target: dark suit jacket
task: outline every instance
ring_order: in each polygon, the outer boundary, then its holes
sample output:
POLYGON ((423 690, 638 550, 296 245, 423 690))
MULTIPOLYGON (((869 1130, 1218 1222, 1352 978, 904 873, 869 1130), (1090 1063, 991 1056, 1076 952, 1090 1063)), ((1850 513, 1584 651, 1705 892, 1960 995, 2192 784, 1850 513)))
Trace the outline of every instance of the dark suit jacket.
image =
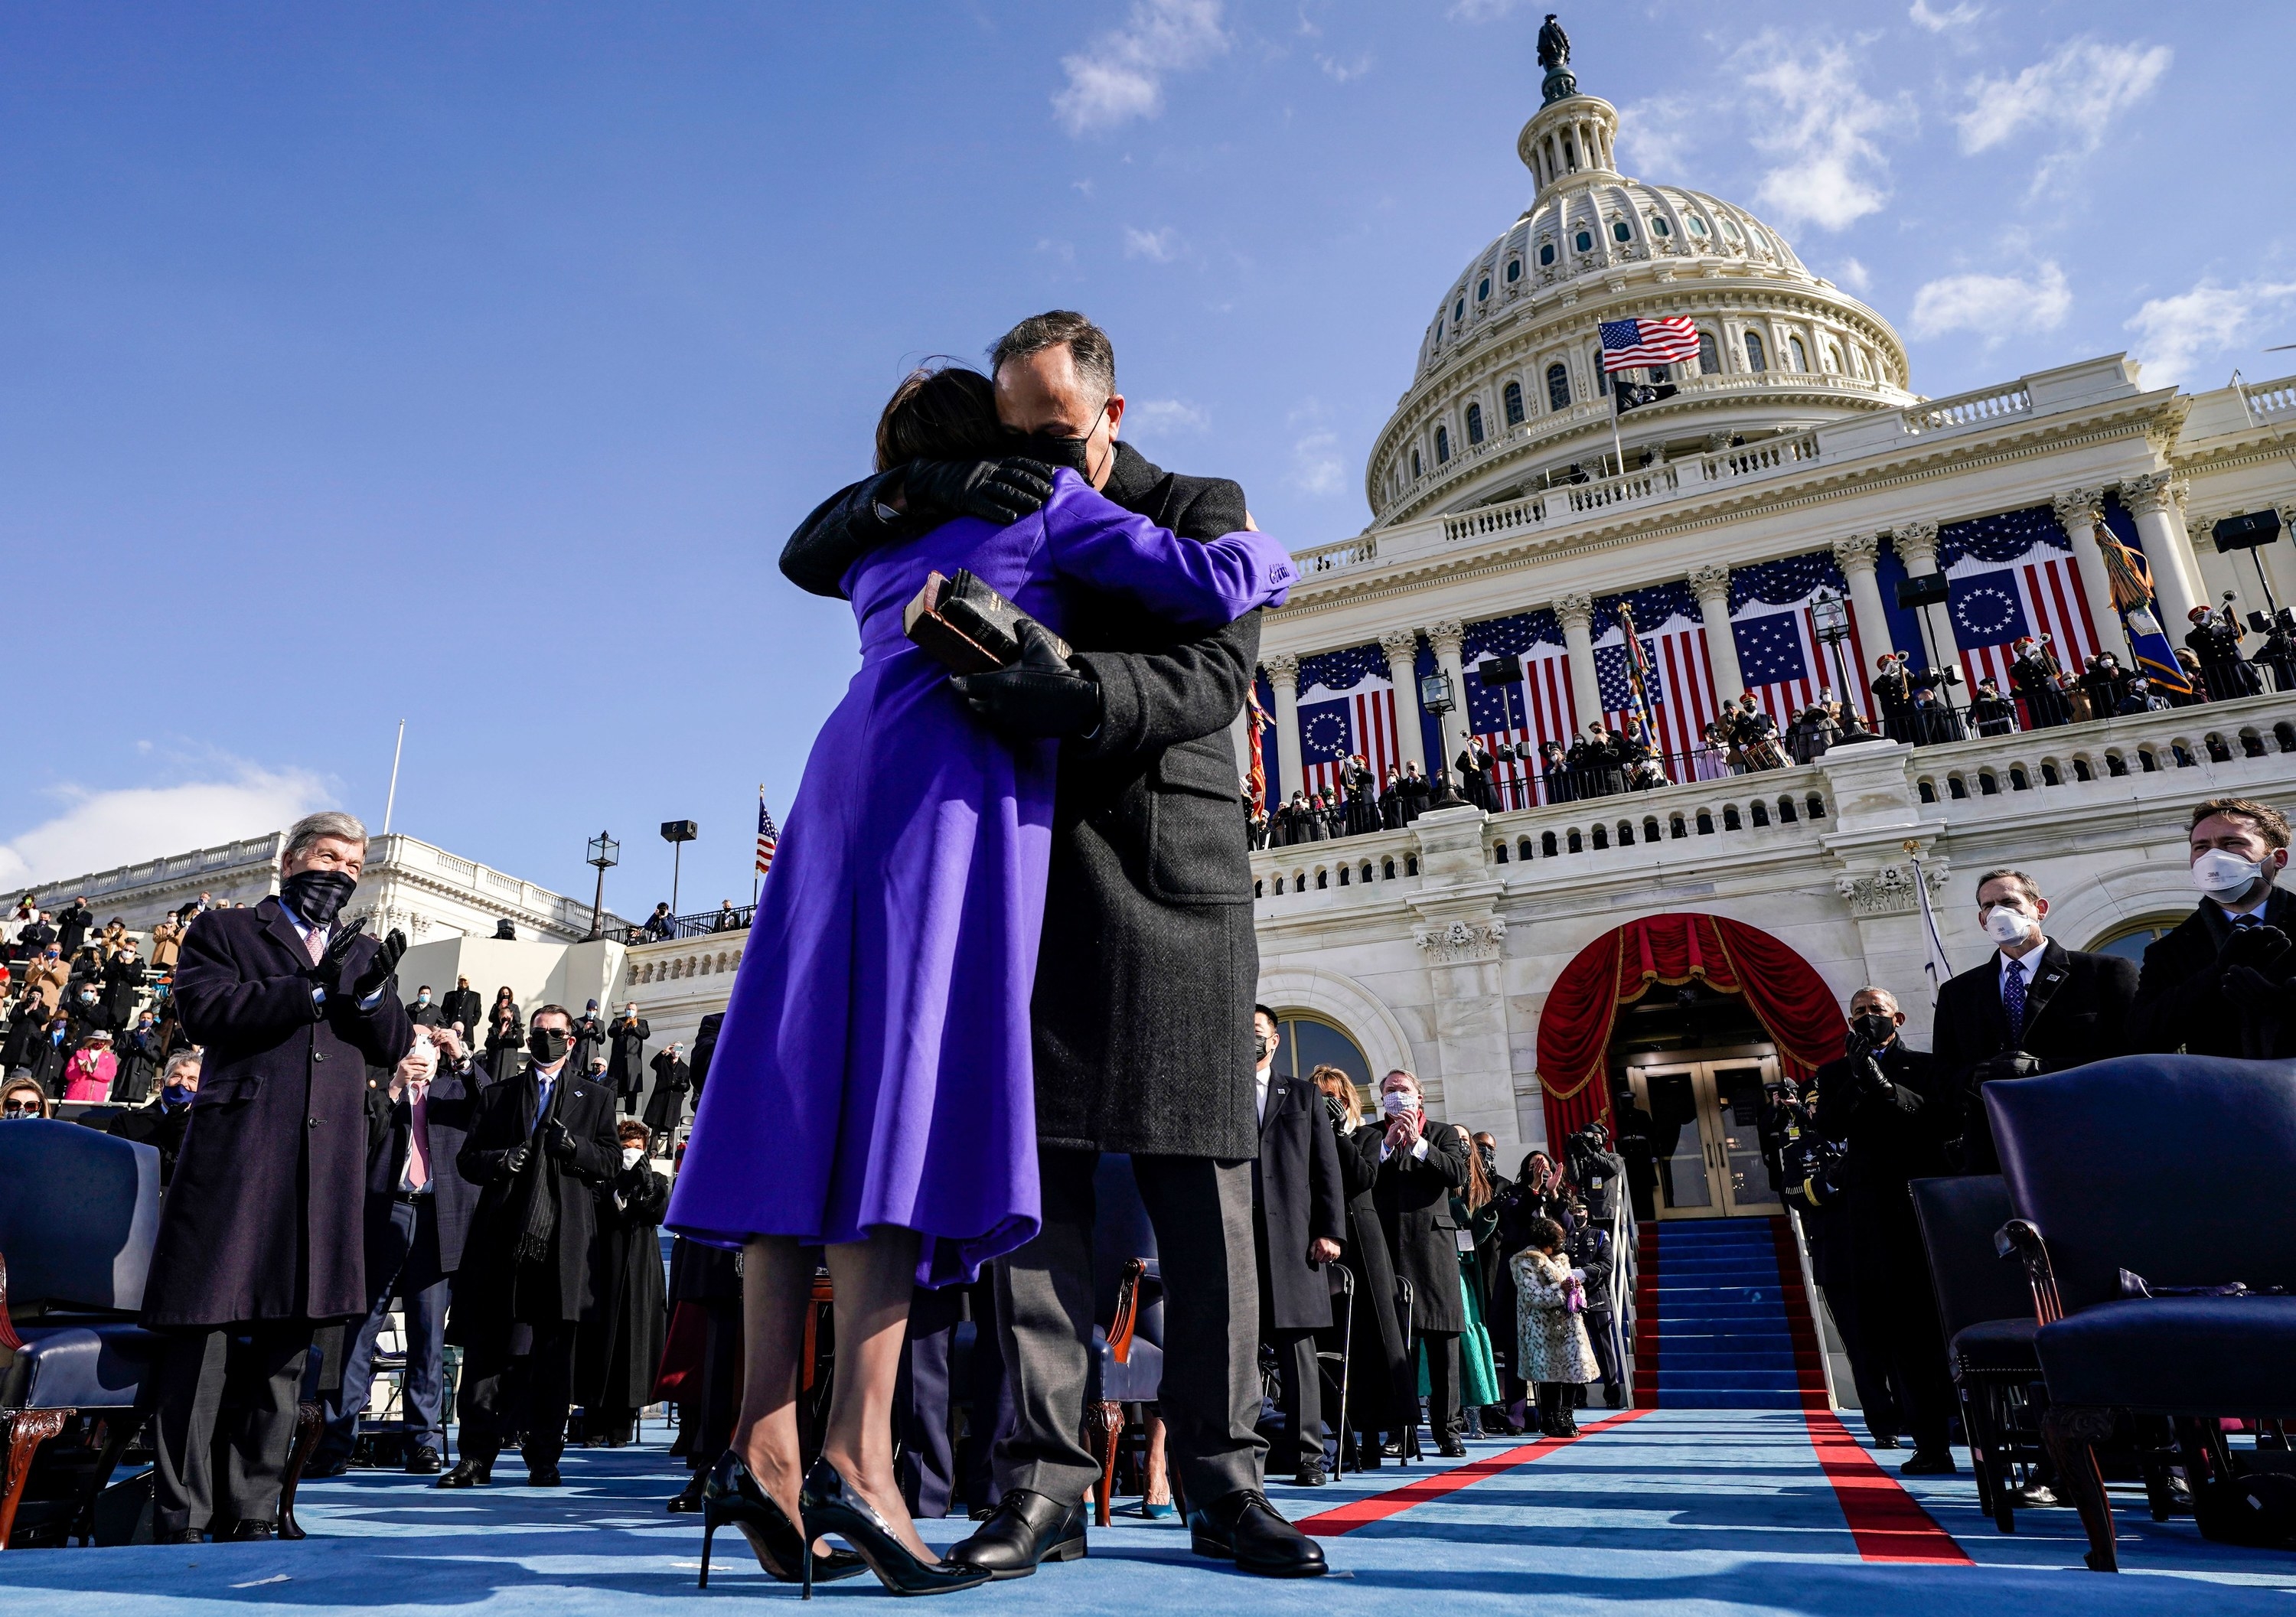
MULTIPOLYGON (((456 1331, 449 1340, 468 1342, 461 1328, 505 1320, 513 1300, 514 1251, 523 1230, 514 1225, 519 1204, 507 1160, 517 1145, 531 1138, 539 1152, 544 1141, 535 1128, 537 1088, 529 1061, 512 1078, 485 1087, 477 1098, 472 1125, 455 1162, 462 1176, 481 1187, 453 1288, 456 1331)), ((551 1267, 556 1281, 555 1319, 578 1320, 588 1298, 588 1261, 594 1229, 594 1186, 607 1181, 619 1167, 615 1098, 607 1088, 571 1072, 570 1058, 562 1069, 557 1116, 577 1144, 573 1161, 560 1165, 556 1224, 551 1242, 551 1267)), ((528 1293, 519 1293, 520 1318, 539 1324, 528 1293)))
POLYGON ((691 1071, 687 1062, 674 1058, 667 1048, 654 1055, 652 1064, 656 1082, 644 1109, 643 1120, 658 1142, 685 1120, 686 1095, 692 1088, 691 1071))
POLYGON ((1315 1238, 1348 1241, 1347 1213, 1335 1139, 1321 1094, 1306 1080, 1272 1074, 1254 1173, 1255 1224, 1262 1257, 1262 1313, 1276 1330, 1321 1329, 1332 1323, 1329 1274, 1323 1267, 1309 1265, 1306 1252, 1315 1238))
POLYGON ((635 1096, 644 1089, 644 1073, 643 1048, 650 1035, 650 1023, 644 1018, 618 1017, 608 1024, 607 1032, 611 1050, 607 1076, 617 1093, 624 1096, 635 1096))
MULTIPOLYGON (((1466 1185, 1468 1171, 1464 1150, 1450 1129, 1430 1120, 1425 1137, 1429 1148, 1423 1161, 1398 1151, 1378 1165, 1373 1194, 1398 1277, 1413 1287, 1412 1324, 1416 1334, 1459 1334, 1465 1326, 1456 1221, 1451 1208, 1451 1192, 1466 1185)), ((1374 1120, 1370 1153, 1374 1160, 1384 1127, 1374 1120)))
POLYGON ((1958 1131, 1950 1096, 1931 1055, 1908 1048, 1899 1038, 1875 1057, 1892 1087, 1889 1095, 1869 1093, 1857 1082, 1849 1057, 1825 1063, 1814 1074, 1819 1095, 1814 1121, 1822 1136, 1848 1145, 1844 1170, 1853 1245, 1864 1263, 1901 1262, 1910 1254, 1916 1264, 1923 1262, 1917 1226, 1907 1186, 1912 1178, 1948 1173, 1947 1142, 1958 1131))
POLYGON ((461 1022, 466 1045, 477 1045, 482 1037, 484 1030, 479 1022, 485 1005, 479 990, 458 989, 448 991, 440 1001, 447 1022, 461 1022))
POLYGON ((212 910, 198 915, 184 936, 174 989, 184 1034, 205 1047, 202 1079, 162 1212, 144 1307, 146 1325, 167 1326, 362 1317, 368 1308, 363 1253, 367 1129, 365 1098, 367 1065, 394 1066, 411 1044, 411 1025, 389 981, 373 1010, 360 1010, 348 991, 380 947, 371 935, 357 939, 321 1012, 313 1005, 309 954, 275 897, 250 909, 212 910))
POLYGON ((1939 990, 1932 1041, 1940 1078, 1964 1129, 1964 1168, 1972 1173, 1997 1173, 1999 1166, 1974 1069, 1984 1061, 2014 1049, 2038 1059, 2042 1073, 2060 1071, 2130 1052, 2126 1019, 2139 981, 2136 964, 2120 956, 2071 951, 2048 939, 2029 986, 2022 1038, 2013 1047, 2000 991, 2001 956, 1997 951, 1978 966, 1951 979, 1939 990))
MULTIPOLYGON (((2169 1053, 2181 1048, 2190 1054, 2245 1058, 2296 1055, 2296 1019, 2283 1018, 2277 1029, 2267 1030, 2222 994, 2217 956, 2233 931, 2231 921, 2213 900, 2203 899, 2192 916, 2147 948, 2128 1022, 2131 1047, 2138 1052, 2169 1053), (2267 1031, 2275 1035, 2268 1046, 2263 1040, 2267 1031)), ((2296 894, 2276 887, 2267 899, 2265 923, 2296 939, 2296 894)))
MULTIPOLYGON (((452 1275, 460 1264, 480 1188, 463 1177, 456 1163, 475 1117, 475 1093, 481 1086, 480 1076, 441 1068, 430 1087, 426 1114, 431 1190, 441 1273, 452 1275)), ((371 1076, 367 1098, 370 1129, 366 1214, 370 1246, 389 1228, 392 1204, 406 1171, 412 1123, 412 1101, 404 1094, 395 1104, 388 1096, 389 1072, 371 1076)))
MULTIPOLYGON (((1245 1160, 1257 1150, 1250 1046, 1258 959, 1239 767, 1227 734, 1253 678, 1261 622, 1257 612, 1203 638, 1176 642, 1148 628, 1128 603, 1078 596, 1065 628, 1078 667, 1100 685, 1103 720, 1095 735, 1062 744, 1046 916, 1032 1003, 1037 1135, 1046 1145, 1245 1160)), ((783 574, 812 593, 841 597, 841 579, 856 558, 882 544, 913 536, 917 524, 880 522, 873 508, 893 472, 842 489, 806 519, 782 554, 783 574)), ((1119 441, 1106 497, 1185 538, 1214 538, 1245 526, 1243 491, 1233 481, 1168 474, 1119 441)))

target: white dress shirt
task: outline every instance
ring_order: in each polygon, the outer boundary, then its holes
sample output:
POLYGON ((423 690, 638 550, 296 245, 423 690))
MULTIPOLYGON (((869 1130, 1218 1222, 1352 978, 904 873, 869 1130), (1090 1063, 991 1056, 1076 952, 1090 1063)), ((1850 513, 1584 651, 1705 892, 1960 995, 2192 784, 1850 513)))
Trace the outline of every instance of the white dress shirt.
POLYGON ((2007 980, 2010 973, 2015 973, 2022 978, 2029 1000, 2033 983, 2047 946, 2045 936, 2021 958, 2013 958, 2005 952, 1998 955, 2001 973, 1998 984, 2005 1004, 2007 980))
POLYGON ((1256 1113, 1258 1121, 1264 1126, 1265 1115, 1268 1098, 1271 1076, 1271 1067, 1262 1066, 1255 1069, 1256 1113))

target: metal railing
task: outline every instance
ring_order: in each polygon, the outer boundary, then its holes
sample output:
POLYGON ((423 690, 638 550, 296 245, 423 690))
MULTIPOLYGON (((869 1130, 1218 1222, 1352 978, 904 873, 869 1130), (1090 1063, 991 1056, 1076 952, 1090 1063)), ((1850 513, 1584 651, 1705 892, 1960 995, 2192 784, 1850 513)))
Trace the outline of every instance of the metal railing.
POLYGON ((644 925, 627 928, 626 941, 637 944, 702 937, 746 930, 750 926, 756 906, 747 905, 649 920, 644 925))

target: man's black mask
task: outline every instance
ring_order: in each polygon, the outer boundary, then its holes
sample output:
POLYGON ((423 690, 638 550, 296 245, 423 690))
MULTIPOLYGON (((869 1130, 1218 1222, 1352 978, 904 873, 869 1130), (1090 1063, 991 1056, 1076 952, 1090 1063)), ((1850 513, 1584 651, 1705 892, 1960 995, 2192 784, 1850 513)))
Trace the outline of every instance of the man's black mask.
POLYGON ((535 1028, 529 1032, 528 1047, 537 1062, 545 1066, 554 1064, 566 1057, 571 1041, 567 1030, 554 1028, 535 1028))
POLYGON ((308 925, 329 926, 357 888, 354 879, 339 870, 305 870, 283 879, 281 897, 308 925))
POLYGON ((1894 1019, 1887 1015, 1869 1012, 1856 1018, 1853 1024, 1855 1030, 1869 1046, 1878 1048, 1894 1038, 1896 1028, 1894 1019))
POLYGON ((1066 467, 1090 481, 1090 437, 1067 437, 1046 431, 1027 434, 1022 439, 1019 452, 1054 468, 1066 467))

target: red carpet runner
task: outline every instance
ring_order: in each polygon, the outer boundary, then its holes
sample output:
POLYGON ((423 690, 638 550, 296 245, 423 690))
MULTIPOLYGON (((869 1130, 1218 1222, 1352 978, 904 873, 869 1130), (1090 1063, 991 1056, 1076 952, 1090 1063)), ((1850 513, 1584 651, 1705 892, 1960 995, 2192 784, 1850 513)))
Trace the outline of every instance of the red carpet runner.
POLYGON ((1542 1439, 1489 1457, 1423 1477, 1392 1490, 1359 1499, 1300 1521, 1295 1524, 1303 1531, 1315 1536, 1337 1537, 1463 1490, 1486 1479, 1523 1465, 1580 1440, 1635 1419, 1645 1412, 1633 1408, 1584 1425, 1578 1437, 1542 1439))

